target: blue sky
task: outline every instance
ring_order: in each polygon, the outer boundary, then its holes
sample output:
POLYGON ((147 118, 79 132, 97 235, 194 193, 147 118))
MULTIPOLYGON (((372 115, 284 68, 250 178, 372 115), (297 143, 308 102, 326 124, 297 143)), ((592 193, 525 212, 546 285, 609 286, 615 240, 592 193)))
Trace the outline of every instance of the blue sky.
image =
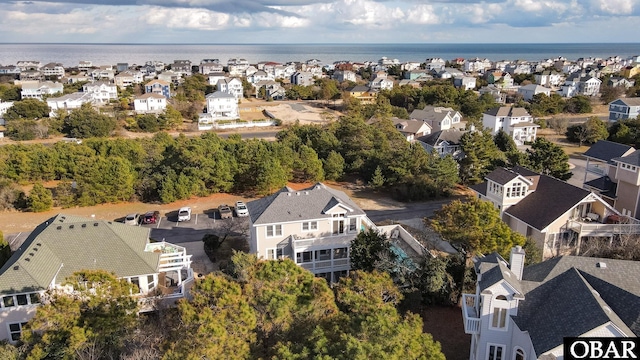
POLYGON ((0 42, 160 43, 517 43, 576 42, 640 42, 640 0, 411 0, 395 1, 373 0, 76 0, 26 1, 0 0, 0 42))

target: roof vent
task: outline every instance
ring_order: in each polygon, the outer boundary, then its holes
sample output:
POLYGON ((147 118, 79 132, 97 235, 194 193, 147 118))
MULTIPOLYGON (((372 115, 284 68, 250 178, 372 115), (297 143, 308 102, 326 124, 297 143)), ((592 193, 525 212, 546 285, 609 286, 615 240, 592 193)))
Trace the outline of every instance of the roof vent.
POLYGON ((287 193, 287 196, 291 196, 291 193, 287 193))
POLYGON ((30 258, 25 258, 25 261, 29 262, 30 260, 30 258))
POLYGON ((36 248, 31 249, 34 251, 38 251, 40 249, 36 248))
POLYGON ((299 196, 300 194, 300 192, 296 192, 296 195, 299 196))
POLYGON ((28 256, 34 256, 34 253, 32 252, 28 254, 30 255, 28 256))
POLYGON ((69 226, 69 229, 73 229, 74 227, 73 223, 72 225, 69 226))
POLYGON ((305 195, 309 195, 309 192, 307 191, 304 192, 305 195))
POLYGON ((19 266, 17 265, 13 267, 13 270, 19 270, 19 266))
POLYGON ((604 262, 598 262, 596 265, 596 267, 605 269, 606 267, 607 269, 607 264, 604 262))
POLYGON ((82 228, 86 228, 87 224, 82 224, 81 226, 82 228))
POLYGON ((97 222, 93 224, 94 227, 98 226, 98 223, 97 222))
POLYGON ((42 244, 40 243, 35 244, 38 246, 42 246, 42 244))
POLYGON ((57 230, 61 230, 63 228, 61 226, 57 226, 56 228, 57 230))

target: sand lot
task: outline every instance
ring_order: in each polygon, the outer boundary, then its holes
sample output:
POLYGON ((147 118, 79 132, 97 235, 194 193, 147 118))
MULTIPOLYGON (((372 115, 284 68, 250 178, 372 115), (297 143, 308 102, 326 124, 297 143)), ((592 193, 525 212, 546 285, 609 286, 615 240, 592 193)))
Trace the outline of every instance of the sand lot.
POLYGON ((298 121, 302 124, 321 124, 335 120, 341 113, 324 106, 324 103, 319 101, 276 101, 268 102, 260 100, 245 100, 239 105, 241 120, 251 120, 264 119, 263 110, 267 110, 278 119, 282 120, 283 125, 292 124, 298 121))

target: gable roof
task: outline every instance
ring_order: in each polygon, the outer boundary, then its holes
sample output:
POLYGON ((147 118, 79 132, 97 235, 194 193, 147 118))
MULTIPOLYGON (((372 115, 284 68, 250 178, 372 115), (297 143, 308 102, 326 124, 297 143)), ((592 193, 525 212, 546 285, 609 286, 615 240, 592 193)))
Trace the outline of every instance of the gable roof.
POLYGON ((434 147, 440 144, 445 141, 451 145, 455 145, 460 144, 460 140, 462 136, 467 131, 461 131, 457 129, 450 129, 446 130, 441 130, 418 138, 416 139, 434 147))
POLYGON ((628 155, 622 157, 618 157, 611 159, 613 161, 622 163, 636 166, 640 166, 640 150, 637 150, 632 153, 628 155))
POLYGON ((605 140, 600 140, 591 146, 583 155, 583 156, 592 158, 610 163, 612 163, 612 159, 624 156, 629 150, 633 149, 633 147, 626 145, 613 142, 605 140))
POLYGON ((421 110, 415 109, 410 115, 410 119, 417 119, 425 121, 434 122, 432 121, 440 122, 448 116, 452 117, 457 113, 454 109, 450 108, 430 106, 425 106, 425 108, 421 110))
POLYGON ((538 184, 535 191, 529 194, 516 204, 509 207, 505 212, 510 215, 541 231, 562 215, 568 211, 589 195, 591 192, 546 175, 539 174, 538 184))
POLYGON ((502 106, 504 107, 497 107, 489 110, 483 113, 491 116, 502 117, 502 116, 507 117, 525 117, 531 116, 526 109, 518 107, 502 106))
POLYGON ((392 117, 391 120, 396 128, 398 130, 402 133, 407 134, 415 134, 419 132, 423 127, 431 128, 429 125, 422 121, 418 120, 414 120, 400 119, 396 117, 392 117), (398 128, 398 124, 402 126, 402 128, 398 128))
POLYGON ((158 272, 159 253, 145 252, 145 247, 148 242, 149 229, 106 221, 90 219, 74 216, 59 214, 37 227, 0 270, 0 293, 5 294, 46 290, 54 279, 59 284, 78 270, 99 269, 113 272, 119 277, 144 275, 158 272))
POLYGON ((336 206, 342 204, 345 208, 349 208, 353 210, 350 214, 356 214, 360 215, 365 214, 344 192, 333 189, 321 183, 317 183, 312 187, 297 191, 287 187, 282 188, 277 192, 264 198, 252 201, 247 203, 252 225, 267 224, 289 222, 296 222, 309 219, 331 218, 331 214, 326 214, 327 211, 336 206))
POLYGON ((211 93, 206 96, 206 99, 223 98, 231 98, 235 99, 235 97, 233 94, 226 92, 220 91, 216 91, 213 93, 211 93))
POLYGON ((629 98, 621 98, 614 101, 613 103, 621 103, 628 106, 640 106, 640 97, 633 97, 629 98))

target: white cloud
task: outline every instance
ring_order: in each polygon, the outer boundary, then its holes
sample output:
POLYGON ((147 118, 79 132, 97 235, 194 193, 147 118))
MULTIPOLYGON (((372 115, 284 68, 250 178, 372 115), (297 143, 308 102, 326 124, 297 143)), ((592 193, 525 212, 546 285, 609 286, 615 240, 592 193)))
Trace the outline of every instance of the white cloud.
POLYGON ((228 27, 231 16, 227 14, 217 13, 202 9, 185 9, 151 8, 148 14, 141 17, 141 20, 151 25, 165 26, 171 28, 179 28, 201 30, 219 30, 228 27))
POLYGON ((595 5, 598 9, 604 13, 608 14, 617 15, 627 15, 632 14, 636 6, 638 1, 630 0, 596 0, 595 5))
POLYGON ((409 23, 420 24, 437 24, 441 22, 440 17, 436 13, 433 5, 418 5, 407 10, 407 20, 409 23))

